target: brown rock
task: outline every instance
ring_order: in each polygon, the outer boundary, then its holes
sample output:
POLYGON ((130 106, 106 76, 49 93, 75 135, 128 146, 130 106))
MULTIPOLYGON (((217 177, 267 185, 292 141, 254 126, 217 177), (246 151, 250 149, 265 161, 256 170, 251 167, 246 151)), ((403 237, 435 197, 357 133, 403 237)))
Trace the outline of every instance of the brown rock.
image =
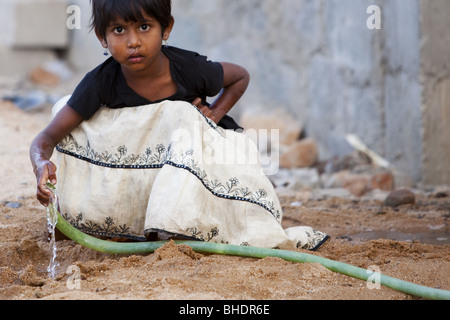
POLYGON ((372 175, 371 180, 371 185, 373 189, 378 189, 384 191, 392 191, 394 188, 394 179, 393 175, 389 172, 380 172, 372 175))
POLYGON ((307 138, 302 140, 296 141, 290 145, 288 149, 280 156, 280 167, 290 169, 295 168, 303 168, 310 167, 316 163, 318 156, 318 150, 316 142, 312 138, 307 138))
POLYGON ((303 130, 303 126, 293 115, 282 109, 277 109, 270 113, 251 111, 249 111, 243 114, 240 120, 240 125, 247 130, 279 130, 279 142, 281 147, 289 146, 290 145, 299 139, 303 130))
POLYGON ((59 84, 61 79, 56 75, 40 67, 36 67, 38 68, 33 69, 30 74, 30 80, 35 83, 38 84, 48 86, 55 86, 59 84))
POLYGON ((323 175, 322 178, 323 184, 327 187, 344 188, 350 191, 355 196, 360 197, 374 189, 378 189, 384 191, 392 191, 394 186, 394 178, 391 172, 370 167, 361 166, 356 170, 352 171, 348 170, 344 170, 334 173, 331 175, 323 175))
POLYGON ((391 207, 397 207, 401 205, 410 204, 415 204, 415 194, 408 189, 399 189, 392 191, 388 196, 385 201, 385 205, 391 207))
POLYGON ((342 183, 342 187, 346 189, 355 196, 360 197, 367 193, 370 189, 369 183, 370 177, 370 176, 366 174, 348 174, 343 178, 342 183))

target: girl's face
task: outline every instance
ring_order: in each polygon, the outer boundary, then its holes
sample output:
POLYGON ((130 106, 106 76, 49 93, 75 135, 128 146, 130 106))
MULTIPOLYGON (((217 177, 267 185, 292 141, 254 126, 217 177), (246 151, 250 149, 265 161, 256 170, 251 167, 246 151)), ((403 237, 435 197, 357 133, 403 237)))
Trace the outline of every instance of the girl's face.
POLYGON ((161 56, 161 52, 162 40, 168 40, 173 23, 163 32, 160 23, 155 19, 143 13, 144 21, 136 22, 131 21, 127 22, 120 18, 112 21, 106 31, 106 39, 99 38, 104 48, 108 48, 115 60, 121 64, 124 71, 129 71, 138 72, 151 71, 153 67, 157 67, 156 63, 161 56))

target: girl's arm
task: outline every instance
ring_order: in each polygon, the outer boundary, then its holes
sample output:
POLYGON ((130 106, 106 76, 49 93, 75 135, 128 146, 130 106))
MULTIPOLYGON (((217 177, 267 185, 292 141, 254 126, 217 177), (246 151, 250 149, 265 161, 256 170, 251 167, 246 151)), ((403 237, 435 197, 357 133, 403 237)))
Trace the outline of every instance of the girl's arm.
POLYGON ((222 62, 221 64, 224 72, 224 80, 223 89, 216 101, 211 104, 210 108, 201 105, 201 99, 197 99, 193 102, 203 113, 217 124, 229 112, 242 96, 245 92, 249 84, 250 76, 246 69, 240 66, 234 64, 222 62))
POLYGON ((37 198, 43 206, 48 206, 51 193, 46 186, 47 180, 55 184, 57 183, 56 174, 56 166, 50 159, 57 144, 74 129, 80 124, 83 119, 77 112, 73 110, 70 106, 66 105, 55 117, 44 131, 38 134, 30 146, 30 158, 37 181, 37 198))
POLYGON ((224 88, 221 93, 217 100, 212 104, 210 108, 217 123, 230 111, 243 95, 247 89, 250 81, 250 76, 246 69, 240 66, 234 64, 228 63, 221 63, 224 71, 224 88))

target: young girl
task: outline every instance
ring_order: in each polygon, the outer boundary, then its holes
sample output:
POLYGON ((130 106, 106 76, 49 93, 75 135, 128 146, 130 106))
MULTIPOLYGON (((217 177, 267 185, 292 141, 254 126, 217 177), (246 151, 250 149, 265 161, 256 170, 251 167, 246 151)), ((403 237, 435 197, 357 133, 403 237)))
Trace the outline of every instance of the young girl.
POLYGON ((45 206, 49 205, 50 191, 45 187, 47 180, 58 186, 61 214, 76 228, 95 236, 144 241, 156 239, 181 238, 266 247, 298 247, 315 250, 329 237, 306 226, 281 230, 281 208, 270 181, 263 175, 258 161, 248 161, 258 152, 244 135, 227 129, 239 129, 238 125, 227 114, 244 93, 249 83, 249 74, 245 69, 235 64, 213 62, 196 53, 163 45, 169 38, 175 21, 171 14, 171 0, 92 0, 93 17, 92 26, 101 44, 113 56, 85 76, 71 96, 61 100, 54 108, 54 118, 47 128, 36 137, 30 148, 30 155, 37 181, 37 199, 45 206), (55 147, 58 152, 58 175, 56 165, 50 161, 55 147), (206 99, 219 94, 218 98, 209 106, 206 99), (237 164, 236 158, 247 160, 237 164))

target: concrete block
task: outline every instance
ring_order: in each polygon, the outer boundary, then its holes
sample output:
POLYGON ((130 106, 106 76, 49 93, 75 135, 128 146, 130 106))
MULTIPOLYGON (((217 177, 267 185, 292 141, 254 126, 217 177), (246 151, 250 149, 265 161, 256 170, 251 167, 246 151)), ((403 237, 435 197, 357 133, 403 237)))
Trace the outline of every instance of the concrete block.
POLYGON ((41 65, 42 63, 55 60, 57 57, 55 52, 51 50, 43 49, 37 49, 33 50, 27 49, 13 49, 9 47, 3 46, 0 45, 0 76, 9 77, 15 76, 24 78, 32 69, 37 67, 41 65))
POLYGON ((68 3, 64 0, 0 0, 0 27, 2 31, 0 38, 0 45, 18 48, 63 48, 67 47, 69 41, 68 30, 66 26, 68 3))

